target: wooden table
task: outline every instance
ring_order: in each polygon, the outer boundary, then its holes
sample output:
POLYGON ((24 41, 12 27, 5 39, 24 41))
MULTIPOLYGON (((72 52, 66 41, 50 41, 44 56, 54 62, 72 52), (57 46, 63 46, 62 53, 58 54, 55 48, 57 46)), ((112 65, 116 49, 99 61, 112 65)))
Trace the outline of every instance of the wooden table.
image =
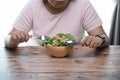
POLYGON ((15 50, 8 50, 2 47, 0 49, 0 80, 120 80, 120 46, 110 46, 110 48, 107 48, 99 50, 91 49, 86 47, 76 46, 75 46, 73 50, 68 57, 62 58, 54 58, 50 56, 46 49, 38 46, 28 46, 24 47, 19 47, 15 50))

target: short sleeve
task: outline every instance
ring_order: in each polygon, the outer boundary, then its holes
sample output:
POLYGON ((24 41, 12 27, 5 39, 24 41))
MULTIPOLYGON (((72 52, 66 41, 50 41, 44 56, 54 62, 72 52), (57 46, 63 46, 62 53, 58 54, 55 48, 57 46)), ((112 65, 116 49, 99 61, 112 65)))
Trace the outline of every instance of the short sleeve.
POLYGON ((100 24, 101 26, 103 22, 102 21, 95 10, 91 3, 90 4, 89 0, 85 0, 87 1, 85 5, 84 6, 82 16, 83 16, 82 19, 82 24, 85 30, 88 32, 100 26, 100 24))
POLYGON ((26 31, 24 32, 29 32, 32 27, 33 24, 32 17, 33 19, 32 14, 33 16, 32 12, 33 14, 32 9, 32 1, 34 0, 29 0, 22 10, 20 14, 18 16, 13 24, 13 27, 19 30, 26 31))

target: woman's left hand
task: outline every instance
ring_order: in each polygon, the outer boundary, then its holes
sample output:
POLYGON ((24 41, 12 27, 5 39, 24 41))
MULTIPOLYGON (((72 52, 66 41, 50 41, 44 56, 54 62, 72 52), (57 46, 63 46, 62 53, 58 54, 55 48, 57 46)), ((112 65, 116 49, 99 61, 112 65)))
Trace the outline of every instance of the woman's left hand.
POLYGON ((81 41, 82 46, 87 46, 91 48, 93 48, 100 47, 102 42, 102 39, 98 38, 100 37, 90 36, 86 36, 82 42, 81 41))

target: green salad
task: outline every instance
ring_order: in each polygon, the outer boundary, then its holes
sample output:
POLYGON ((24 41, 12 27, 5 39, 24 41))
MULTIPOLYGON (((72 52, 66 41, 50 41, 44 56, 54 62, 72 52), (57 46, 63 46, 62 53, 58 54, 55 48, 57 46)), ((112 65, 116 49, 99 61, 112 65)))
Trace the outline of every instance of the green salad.
POLYGON ((74 38, 72 34, 68 33, 64 34, 63 33, 60 33, 56 34, 56 35, 52 37, 51 36, 49 40, 43 40, 41 41, 41 45, 44 46, 47 44, 48 44, 52 46, 67 46, 66 43, 67 40, 73 40, 74 38))

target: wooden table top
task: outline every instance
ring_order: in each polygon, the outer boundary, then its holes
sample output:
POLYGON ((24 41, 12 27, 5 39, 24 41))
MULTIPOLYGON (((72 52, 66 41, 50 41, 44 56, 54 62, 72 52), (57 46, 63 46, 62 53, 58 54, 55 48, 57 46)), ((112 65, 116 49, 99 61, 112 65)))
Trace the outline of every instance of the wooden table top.
POLYGON ((86 47, 76 46, 74 48, 70 55, 64 58, 55 58, 50 56, 46 49, 39 46, 27 46, 25 47, 19 47, 15 50, 8 50, 2 47, 0 49, 0 80, 120 80, 120 46, 110 46, 110 48, 107 48, 99 50, 91 49, 86 47))

